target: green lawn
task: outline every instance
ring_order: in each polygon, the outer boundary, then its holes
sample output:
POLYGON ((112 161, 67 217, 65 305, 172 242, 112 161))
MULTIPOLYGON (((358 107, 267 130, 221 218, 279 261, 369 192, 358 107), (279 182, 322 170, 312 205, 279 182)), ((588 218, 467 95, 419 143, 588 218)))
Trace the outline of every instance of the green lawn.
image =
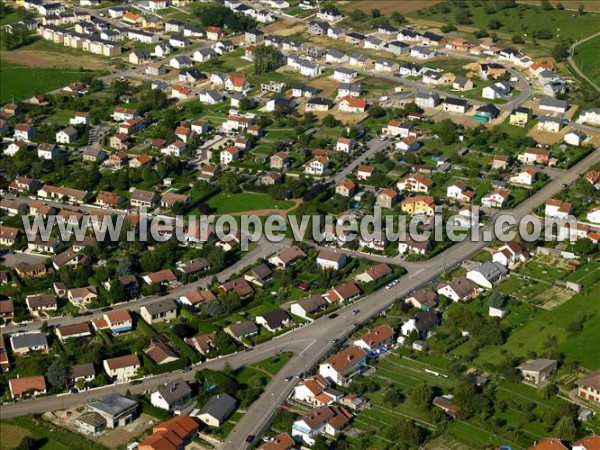
POLYGON ((597 36, 587 41, 576 47, 575 51, 574 60, 577 65, 582 71, 586 75, 598 86, 600 86, 600 36, 597 36))
POLYGON ((488 362, 495 363, 501 359, 501 350, 504 349, 516 356, 525 357, 529 351, 535 351, 542 356, 547 349, 545 343, 546 339, 551 335, 556 337, 558 341, 558 351, 564 355, 565 360, 579 361, 583 367, 593 370, 600 369, 600 354, 597 350, 597 344, 600 340, 600 306, 598 302, 597 283, 594 288, 576 295, 561 305, 549 311, 538 309, 534 315, 523 321, 520 327, 512 332, 506 343, 502 346, 488 347, 481 349, 476 361, 479 365, 488 362), (571 322, 581 314, 586 314, 587 318, 580 332, 568 334, 567 328, 571 322))
POLYGON ((215 214, 225 214, 264 209, 276 209, 285 210, 294 206, 294 202, 290 201, 277 201, 268 195, 264 194, 244 192, 246 193, 231 194, 219 193, 207 201, 208 205, 215 210, 215 214))
POLYGON ((272 375, 276 374, 285 366, 292 356, 292 354, 288 352, 284 352, 270 358, 266 360, 261 361, 253 365, 253 367, 264 370, 265 371, 272 375))
POLYGON ((583 288, 587 288, 596 283, 600 281, 600 262, 593 262, 582 267, 565 277, 565 281, 569 281, 574 282, 580 284, 583 288))
POLYGON ((0 71, 0 103, 22 100, 28 98, 37 93, 44 93, 61 87, 71 82, 79 80, 85 76, 96 76, 100 73, 90 72, 82 72, 75 70, 69 70, 54 68, 33 68, 8 61, 2 60, 0 71))

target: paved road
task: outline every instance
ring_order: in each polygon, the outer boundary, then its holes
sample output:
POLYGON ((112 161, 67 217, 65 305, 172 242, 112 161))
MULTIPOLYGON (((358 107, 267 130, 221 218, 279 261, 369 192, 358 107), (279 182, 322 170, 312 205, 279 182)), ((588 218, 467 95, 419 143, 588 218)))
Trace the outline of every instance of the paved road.
POLYGON ((327 181, 336 184, 346 178, 353 171, 366 160, 370 158, 380 151, 391 144, 390 141, 382 141, 378 138, 373 138, 366 143, 367 150, 360 155, 353 159, 351 163, 350 163, 341 170, 327 179, 327 181))
MULTIPOLYGON (((332 348, 332 338, 342 338, 351 332, 353 322, 361 323, 380 313, 398 298, 427 283, 437 279, 442 272, 456 265, 488 244, 484 239, 476 242, 467 241, 457 244, 431 260, 412 265, 408 272, 392 290, 381 289, 340 310, 339 318, 331 320, 325 317, 270 341, 257 346, 252 351, 237 353, 218 360, 204 363, 201 367, 220 369, 226 360, 234 368, 260 361, 281 351, 292 351, 295 355, 287 365, 270 381, 263 394, 249 409, 230 434, 222 448, 236 450, 248 448, 245 439, 250 434, 258 435, 268 424, 277 408, 293 387, 293 382, 286 382, 285 377, 308 371, 332 348), (356 316, 350 312, 355 308, 361 310, 356 316)), ((155 388, 158 384, 174 380, 181 376, 188 381, 194 377, 194 371, 184 373, 175 372, 148 379, 141 385, 111 385, 91 392, 69 395, 39 398, 0 406, 0 416, 9 418, 35 412, 57 410, 83 403, 93 398, 98 398, 113 392, 127 392, 137 393, 155 388)), ((553 181, 515 208, 503 212, 520 219, 537 206, 561 191, 563 183, 571 183, 590 166, 600 161, 600 152, 594 152, 571 169, 561 178, 553 181)), ((498 215, 491 222, 480 230, 480 234, 490 231, 498 215)))
POLYGON ((595 90, 600 92, 600 87, 593 81, 585 75, 574 61, 573 56, 575 52, 575 48, 581 44, 600 35, 600 32, 599 32, 586 38, 576 42, 571 46, 568 58, 567 58, 570 65, 577 74, 588 82, 595 90))
MULTIPOLYGON (((366 75, 404 85, 408 87, 413 88, 419 91, 434 92, 438 94, 442 97, 459 98, 466 98, 459 91, 451 91, 436 89, 435 86, 429 85, 419 81, 400 77, 391 74, 387 74, 373 71, 360 71, 361 74, 366 75)), ((518 96, 503 104, 496 106, 502 111, 510 111, 524 102, 533 95, 533 90, 527 81, 524 75, 512 68, 507 68, 510 74, 518 78, 516 84, 520 92, 518 96)), ((488 101, 476 100, 467 98, 470 103, 476 106, 480 106, 489 103, 488 101)))

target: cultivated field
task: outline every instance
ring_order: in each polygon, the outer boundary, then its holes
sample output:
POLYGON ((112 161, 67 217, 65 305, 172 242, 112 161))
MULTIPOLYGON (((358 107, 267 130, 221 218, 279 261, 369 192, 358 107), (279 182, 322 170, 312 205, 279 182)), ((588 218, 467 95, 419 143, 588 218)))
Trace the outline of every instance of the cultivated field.
POLYGON ((369 12, 373 9, 379 9, 382 14, 388 15, 394 12, 407 13, 420 9, 432 6, 440 2, 440 0, 415 0, 411 1, 391 0, 358 0, 360 1, 344 2, 339 2, 339 7, 344 10, 348 10, 359 9, 366 12, 369 12))

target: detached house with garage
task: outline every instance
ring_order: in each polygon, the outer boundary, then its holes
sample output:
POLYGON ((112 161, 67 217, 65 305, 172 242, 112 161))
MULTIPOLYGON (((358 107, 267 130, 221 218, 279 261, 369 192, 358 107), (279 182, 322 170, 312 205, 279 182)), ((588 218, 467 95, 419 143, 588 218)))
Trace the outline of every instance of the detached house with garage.
POLYGON ((171 299, 166 299, 159 302, 145 305, 140 308, 140 315, 148 324, 152 324, 167 321, 173 320, 177 318, 177 305, 175 301, 171 299))
POLYGON ((477 289, 478 287, 476 283, 464 277, 458 277, 460 278, 455 278, 449 282, 438 285, 437 292, 439 295, 443 295, 448 298, 454 301, 466 301, 474 298, 477 294, 477 289))

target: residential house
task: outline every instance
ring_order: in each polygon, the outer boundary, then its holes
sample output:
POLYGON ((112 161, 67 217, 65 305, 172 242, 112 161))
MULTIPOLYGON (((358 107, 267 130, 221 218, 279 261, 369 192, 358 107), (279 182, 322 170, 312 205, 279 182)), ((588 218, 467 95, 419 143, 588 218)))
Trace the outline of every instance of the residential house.
POLYGON ((176 275, 169 269, 164 269, 162 270, 145 275, 141 278, 148 284, 151 285, 156 284, 161 285, 174 286, 178 281, 176 275))
POLYGON ((387 348, 394 340, 394 330, 388 325, 380 325, 373 328, 369 331, 361 336, 353 342, 354 345, 361 348, 370 353, 376 353, 387 348))
POLYGON ((86 306, 98 299, 98 289, 94 286, 87 286, 85 287, 69 289, 67 292, 67 297, 70 302, 77 307, 86 306))
POLYGON ((32 396, 34 397, 41 394, 46 394, 46 384, 44 376, 31 376, 27 377, 22 377, 10 379, 8 380, 9 390, 13 399, 18 399, 27 396, 32 396))
POLYGON ((250 297, 254 292, 254 290, 247 280, 243 278, 238 278, 225 283, 219 286, 219 290, 226 292, 233 292, 237 294, 242 299, 250 297))
POLYGON ((435 108, 441 101, 439 96, 437 93, 427 92, 418 92, 415 97, 415 104, 421 108, 435 108))
POLYGON ((333 102, 327 98, 317 97, 311 97, 305 104, 305 111, 327 111, 333 106, 333 102))
POLYGON ((307 255, 297 246, 291 246, 293 247, 286 248, 280 252, 272 256, 268 260, 268 262, 273 265, 277 268, 284 269, 288 268, 300 259, 306 258, 307 255))
POLYGON ((466 113, 470 107, 470 103, 466 100, 461 98, 456 98, 448 97, 444 100, 443 109, 444 111, 462 114, 466 113))
POLYGON ((223 329, 224 332, 236 340, 239 341, 246 337, 250 337, 258 334, 258 328, 256 324, 252 321, 248 320, 248 321, 239 322, 235 324, 229 326, 223 329))
POLYGON ((138 402, 118 393, 114 393, 100 400, 88 402, 87 407, 88 411, 98 414, 104 419, 106 428, 112 429, 130 424, 138 416, 138 402))
POLYGON ((553 117, 545 116, 541 116, 538 121, 537 129, 543 131, 548 132, 555 133, 559 132, 563 125, 562 119, 553 117))
POLYGON ((437 306, 437 293, 433 289, 429 288, 422 288, 414 291, 406 297, 404 301, 415 308, 425 311, 427 311, 437 306))
MULTIPOLYGON (((48 294, 36 294, 32 295, 28 295, 26 298, 26 305, 28 310, 31 315, 37 317, 45 315, 49 312, 53 311, 57 311, 58 307, 57 304, 57 300, 55 296, 48 294)), ((44 269, 45 272, 45 266, 44 269)))
POLYGON ((398 181, 396 185, 399 191, 406 190, 412 192, 419 192, 428 193, 433 185, 433 181, 430 179, 419 173, 413 175, 409 175, 405 177, 398 181))
POLYGON ((166 321, 170 321, 177 318, 177 305, 173 299, 165 299, 158 302, 145 305, 140 308, 140 315, 148 324, 152 324, 166 321))
POLYGON ((509 117, 509 121, 510 125, 516 125, 514 126, 524 127, 532 118, 532 109, 520 106, 511 111, 509 117))
POLYGON ((481 263, 481 264, 473 268, 466 273, 466 278, 474 282, 481 287, 488 289, 494 288, 492 287, 507 276, 508 271, 504 265, 499 262, 488 262, 481 263))
POLYGON ((326 170, 328 170, 330 165, 328 157, 316 157, 304 166, 305 168, 305 173, 311 175, 315 175, 320 176, 324 174, 326 170))
POLYGON ((516 368, 520 371, 524 381, 531 383, 537 386, 542 386, 547 383, 551 375, 557 371, 557 361, 549 359, 531 359, 521 364, 516 368))
POLYGON ((324 297, 327 302, 331 304, 336 303, 341 303, 349 301, 354 299, 360 296, 360 290, 354 283, 349 282, 336 286, 332 288, 324 294, 324 297))
POLYGON ((340 270, 346 265, 347 261, 347 257, 344 253, 333 250, 328 249, 324 249, 319 252, 316 259, 316 262, 319 267, 324 270, 331 269, 336 270, 340 270))
POLYGON ((559 113, 564 114, 569 108, 569 103, 565 100, 561 100, 550 98, 542 98, 539 102, 539 109, 543 111, 548 111, 554 113, 559 113))
POLYGON ((401 209, 402 211, 412 215, 420 215, 433 216, 437 210, 434 198, 427 196, 413 196, 415 197, 410 197, 401 202, 401 209))
POLYGON ((586 134, 582 132, 577 130, 573 130, 565 134, 564 139, 563 137, 564 142, 570 145, 577 146, 581 146, 583 142, 587 138, 586 134))
POLYGON ((333 383, 343 386, 348 384, 352 377, 366 366, 367 353, 360 347, 354 345, 348 347, 333 355, 319 365, 319 374, 333 383))
POLYGON ((310 315, 318 313, 326 307, 328 303, 322 296, 318 295, 314 295, 312 296, 306 297, 291 305, 290 312, 295 315, 303 318, 308 320, 312 320, 310 315))
POLYGON ((210 427, 219 427, 229 418, 236 408, 237 402, 234 398, 224 392, 223 394, 219 394, 210 398, 196 415, 197 418, 210 427))
POLYGON ((154 363, 158 365, 170 363, 178 360, 178 356, 172 349, 162 342, 157 340, 150 341, 150 345, 142 351, 146 354, 154 363))
MULTIPOLYGON (((591 401, 595 402, 600 403, 600 371, 595 371, 586 376, 580 378, 578 382, 578 386, 577 395, 582 398, 591 401)), ((593 450, 591 448, 585 450, 593 450)))
POLYGON ((103 361, 103 366, 105 371, 109 377, 121 382, 128 381, 137 375, 137 373, 141 366, 139 359, 136 354, 128 354, 130 355, 121 356, 107 359, 103 361))
POLYGON ((381 189, 377 194, 376 205, 385 208, 392 209, 398 201, 398 194, 395 190, 391 189, 381 189))
POLYGON ((528 254, 521 244, 515 241, 509 241, 504 245, 500 247, 497 251, 493 253, 492 258, 492 262, 497 262, 501 264, 506 267, 510 267, 519 262, 524 262, 528 258, 528 254))
POLYGON ((527 168, 523 169, 515 175, 510 177, 509 180, 511 183, 532 186, 536 178, 537 171, 531 168, 527 168))
POLYGON ((289 326, 291 322, 291 318, 285 310, 281 309, 274 309, 258 315, 255 319, 256 323, 263 326, 268 331, 272 333, 276 332, 280 330, 285 327, 289 326))
POLYGON ((477 284, 469 279, 462 277, 452 279, 450 282, 440 283, 437 288, 437 293, 446 297, 454 301, 465 301, 471 299, 477 295, 477 284))
POLYGON ((375 171, 374 167, 367 165, 360 165, 357 169, 357 171, 356 176, 358 180, 365 180, 371 177, 371 176, 375 171))
MULTIPOLYGON (((414 316, 402 325, 401 330, 401 334, 404 336, 409 336, 415 330, 420 338, 424 339, 428 336, 429 332, 436 328, 440 322, 438 316, 431 310, 422 310, 417 312, 414 316)), ((398 341, 403 343, 403 339, 399 338, 398 341)))
POLYGON ((43 333, 35 331, 36 332, 31 332, 19 334, 13 334, 10 338, 11 347, 14 355, 19 356, 28 354, 32 352, 40 352, 45 353, 49 350, 49 346, 47 336, 43 333))
POLYGON ((564 219, 568 217, 571 213, 572 207, 571 203, 552 198, 547 200, 545 206, 545 216, 549 218, 560 219, 564 219))
POLYGON ((130 200, 131 207, 138 208, 142 207, 151 208, 155 207, 158 203, 160 197, 157 193, 143 190, 135 188, 131 193, 130 200))
POLYGON ((510 194, 508 190, 502 188, 496 189, 489 194, 481 198, 481 204, 483 207, 494 208, 501 208, 505 206, 508 201, 510 194))

